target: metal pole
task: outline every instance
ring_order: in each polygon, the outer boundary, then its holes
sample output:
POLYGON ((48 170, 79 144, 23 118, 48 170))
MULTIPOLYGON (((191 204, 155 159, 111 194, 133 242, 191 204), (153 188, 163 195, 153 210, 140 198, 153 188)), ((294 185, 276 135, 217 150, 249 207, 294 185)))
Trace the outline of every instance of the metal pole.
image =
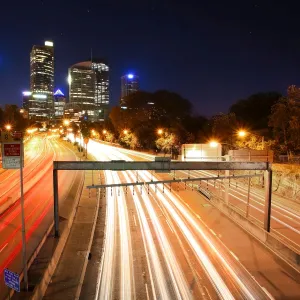
POLYGON ((264 229, 268 232, 270 232, 271 211, 271 206, 272 188, 272 170, 270 167, 269 169, 265 171, 265 203, 264 222, 264 229))
POLYGON ((264 146, 264 136, 262 136, 262 149, 263 151, 265 147, 264 146))
POLYGON ((54 213, 55 233, 55 237, 59 237, 59 214, 58 197, 58 172, 55 168, 53 171, 53 183, 54 201, 54 213))
POLYGON ((20 144, 20 182, 21 202, 21 208, 22 228, 22 250, 23 266, 24 280, 25 290, 28 291, 28 272, 27 267, 26 248, 26 236, 25 221, 24 202, 23 180, 23 171, 24 155, 23 151, 24 151, 23 143, 23 139, 21 139, 20 144))

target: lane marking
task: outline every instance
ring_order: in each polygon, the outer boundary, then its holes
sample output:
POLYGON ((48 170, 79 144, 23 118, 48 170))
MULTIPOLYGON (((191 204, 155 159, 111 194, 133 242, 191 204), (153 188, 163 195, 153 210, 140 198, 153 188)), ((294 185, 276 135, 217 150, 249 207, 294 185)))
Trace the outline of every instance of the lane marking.
POLYGON ((211 228, 210 230, 213 234, 213 235, 217 236, 217 235, 211 228))
POLYGON ((1 247, 0 253, 5 249, 8 244, 7 242, 2 248, 1 247))
POLYGON ((238 261, 239 261, 239 259, 231 250, 230 252, 234 258, 238 261))
POLYGON ((137 225, 135 215, 133 215, 135 225, 137 228, 137 225))
POLYGON ((262 287, 262 289, 267 295, 271 300, 275 300, 275 299, 268 290, 264 287, 262 287))
POLYGON ((174 232, 169 223, 167 219, 166 218, 166 223, 167 223, 171 231, 174 233, 174 232))
POLYGON ((147 283, 145 283, 146 294, 147 296, 147 300, 151 300, 150 299, 148 288, 147 283))

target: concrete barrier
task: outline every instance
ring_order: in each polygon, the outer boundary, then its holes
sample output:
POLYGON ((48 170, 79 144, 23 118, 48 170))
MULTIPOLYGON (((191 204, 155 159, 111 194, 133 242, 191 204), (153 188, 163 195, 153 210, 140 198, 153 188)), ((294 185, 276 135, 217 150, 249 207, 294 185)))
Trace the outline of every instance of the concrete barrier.
POLYGON ((213 205, 226 215, 233 221, 243 228, 243 229, 249 233, 274 253, 286 262, 291 266, 298 272, 300 272, 300 250, 296 249, 289 245, 284 244, 278 237, 273 234, 266 231, 250 220, 245 218, 242 214, 232 207, 225 204, 224 201, 216 197, 212 197, 209 202, 213 205))
POLYGON ((84 176, 82 176, 80 181, 72 208, 69 218, 63 226, 60 237, 50 261, 39 284, 36 285, 31 297, 32 300, 38 300, 42 299, 51 280, 51 278, 55 270, 60 258, 67 240, 72 226, 80 198, 82 192, 84 181, 84 176))

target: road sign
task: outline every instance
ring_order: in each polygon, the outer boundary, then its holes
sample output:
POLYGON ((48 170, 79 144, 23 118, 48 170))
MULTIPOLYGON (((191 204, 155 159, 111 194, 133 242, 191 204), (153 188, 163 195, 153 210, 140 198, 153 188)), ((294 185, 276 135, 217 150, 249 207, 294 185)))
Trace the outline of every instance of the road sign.
POLYGON ((20 168, 21 156, 21 143, 19 142, 11 142, 9 143, 2 143, 2 161, 3 169, 16 169, 20 168))
POLYGON ((18 292, 20 292, 20 280, 19 275, 7 269, 4 269, 4 279, 5 283, 8 287, 13 289, 18 292))

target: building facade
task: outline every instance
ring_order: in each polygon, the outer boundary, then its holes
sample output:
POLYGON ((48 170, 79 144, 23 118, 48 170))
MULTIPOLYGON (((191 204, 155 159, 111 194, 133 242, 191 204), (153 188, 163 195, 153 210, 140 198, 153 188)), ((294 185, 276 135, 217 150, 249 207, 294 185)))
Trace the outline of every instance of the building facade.
POLYGON ((121 77, 121 106, 122 106, 124 99, 127 96, 138 91, 139 89, 139 78, 137 75, 131 74, 127 74, 121 77))
POLYGON ((64 94, 62 93, 60 89, 57 89, 53 96, 54 96, 54 119, 58 120, 63 119, 64 115, 64 113, 66 102, 66 98, 64 94))
POLYGON ((69 68, 68 78, 69 84, 69 101, 68 110, 79 111, 79 116, 85 116, 90 121, 103 121, 107 116, 110 95, 109 86, 109 68, 107 64, 100 60, 94 60, 92 61, 87 61, 78 63, 69 68))
POLYGON ((31 52, 30 57, 30 87, 31 97, 29 101, 29 105, 28 110, 29 114, 29 118, 42 121, 50 121, 53 117, 53 101, 54 79, 54 52, 53 43, 47 40, 43 46, 34 45, 31 52))

